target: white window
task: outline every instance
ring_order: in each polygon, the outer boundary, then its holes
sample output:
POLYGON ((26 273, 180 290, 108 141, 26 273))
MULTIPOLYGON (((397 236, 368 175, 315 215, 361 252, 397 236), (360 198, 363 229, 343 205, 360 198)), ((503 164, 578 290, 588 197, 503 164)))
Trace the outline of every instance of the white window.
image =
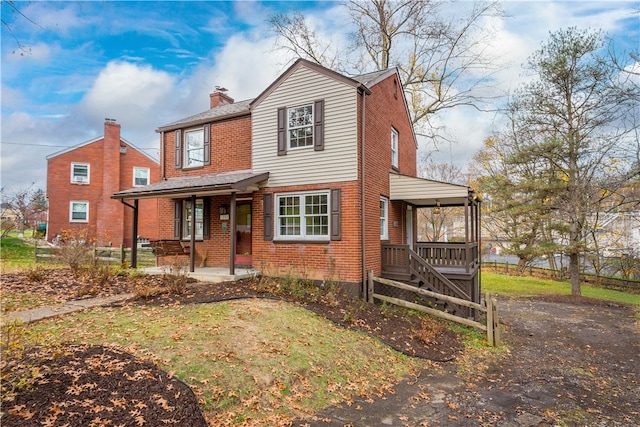
POLYGON ((184 160, 183 167, 187 168, 192 167, 199 167, 204 165, 204 129, 198 129, 185 132, 184 145, 184 160))
POLYGON ((381 240, 388 240, 388 199, 384 197, 380 197, 380 236, 381 240))
POLYGON ((87 163, 77 163, 73 162, 71 165, 71 183, 87 184, 89 183, 90 173, 90 165, 87 163))
POLYGON ((88 222, 89 206, 89 201, 70 201, 70 222, 88 222))
MULTIPOLYGON (((191 207, 191 201, 186 199, 183 203, 183 239, 187 240, 191 239, 191 233, 192 215, 193 211, 191 207)), ((195 204, 196 206, 195 212, 196 218, 196 232, 195 236, 196 240, 202 240, 203 238, 204 223, 203 220, 204 216, 203 213, 204 205, 202 199, 198 199, 195 204)))
POLYGON ((304 106, 296 107, 288 109, 288 126, 289 148, 295 148, 311 146, 313 145, 313 106, 310 104, 304 106))
POLYGON ((391 155, 392 165, 394 168, 398 168, 398 133, 393 127, 391 130, 391 155))
POLYGON ((276 196, 276 238, 283 240, 329 240, 329 192, 312 192, 314 193, 292 194, 284 194, 276 196))
POLYGON ((149 184, 150 168, 134 167, 133 170, 133 186, 144 186, 149 184))

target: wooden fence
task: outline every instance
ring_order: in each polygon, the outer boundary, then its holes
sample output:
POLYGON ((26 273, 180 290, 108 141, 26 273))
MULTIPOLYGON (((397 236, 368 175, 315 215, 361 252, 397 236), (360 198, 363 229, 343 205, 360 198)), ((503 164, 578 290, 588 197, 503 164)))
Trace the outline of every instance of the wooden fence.
MULTIPOLYGON (((116 263, 124 265, 132 250, 121 245, 118 247, 100 247, 94 244, 86 249, 92 261, 99 261, 109 263, 116 263)), ((60 261, 60 247, 43 244, 41 240, 34 243, 34 256, 36 262, 50 261, 55 262, 60 261)), ((155 260, 150 247, 138 248, 139 261, 141 256, 147 254, 152 261, 155 266, 155 260)), ((149 262, 144 263, 149 265, 149 262)))
MULTIPOLYGON (((561 270, 552 270, 548 268, 541 267, 527 266, 523 270, 519 269, 517 265, 492 261, 482 261, 482 270, 515 275, 522 275, 560 281, 568 281, 569 277, 568 272, 561 270)), ((594 274, 586 273, 580 273, 581 282, 589 285, 636 294, 640 294, 640 281, 615 277, 598 276, 594 274)))
POLYGON ((433 292, 400 282, 373 276, 373 271, 369 271, 368 280, 368 296, 369 302, 373 303, 375 299, 403 307, 423 312, 441 318, 476 328, 486 332, 489 344, 494 346, 499 345, 500 340, 499 321, 496 300, 489 294, 485 294, 485 297, 481 304, 454 297, 433 292), (458 316, 429 307, 411 302, 401 299, 375 293, 374 282, 376 282, 399 289, 412 292, 428 298, 432 298, 473 309, 485 314, 486 324, 467 318, 458 316))

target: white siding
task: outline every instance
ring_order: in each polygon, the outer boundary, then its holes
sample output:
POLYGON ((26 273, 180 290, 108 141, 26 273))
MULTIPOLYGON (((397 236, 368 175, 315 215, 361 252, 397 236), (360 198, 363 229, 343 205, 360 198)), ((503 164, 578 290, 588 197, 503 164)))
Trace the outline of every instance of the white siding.
POLYGON ((357 179, 357 89, 302 66, 296 70, 257 106, 252 112, 252 168, 254 173, 270 172, 269 187, 350 181, 357 179), (314 151, 313 147, 289 150, 282 156, 277 156, 277 108, 282 107, 291 107, 309 104, 324 98, 324 151, 314 151))

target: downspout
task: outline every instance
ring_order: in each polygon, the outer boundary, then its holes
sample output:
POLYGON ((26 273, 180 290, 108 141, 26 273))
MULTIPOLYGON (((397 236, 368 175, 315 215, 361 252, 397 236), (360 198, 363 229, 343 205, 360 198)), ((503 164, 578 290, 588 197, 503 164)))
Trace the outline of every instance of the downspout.
POLYGON ((124 201, 124 199, 120 199, 120 202, 126 206, 133 209, 132 245, 131 252, 131 268, 137 268, 137 245, 138 223, 138 199, 134 199, 134 206, 124 201))
POLYGON ((163 131, 161 132, 160 151, 160 166, 161 168, 160 173, 161 177, 160 178, 162 182, 166 179, 165 174, 164 154, 165 146, 165 132, 163 131))
POLYGON ((366 231, 365 220, 366 216, 365 193, 365 123, 366 93, 363 88, 361 91, 362 101, 361 126, 361 205, 361 236, 362 278, 362 287, 363 291, 362 294, 365 301, 368 301, 369 296, 368 293, 368 286, 366 286, 367 279, 366 256, 366 231))
POLYGON ((191 221, 190 256, 190 272, 195 272, 195 258, 196 250, 195 246, 196 236, 196 196, 192 194, 191 199, 191 221))

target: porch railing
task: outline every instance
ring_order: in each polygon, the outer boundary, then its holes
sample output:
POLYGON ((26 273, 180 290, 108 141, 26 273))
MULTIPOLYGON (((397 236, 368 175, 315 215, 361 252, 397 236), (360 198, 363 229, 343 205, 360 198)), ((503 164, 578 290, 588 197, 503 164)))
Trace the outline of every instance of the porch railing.
POLYGON ((418 242, 415 247, 418 254, 428 263, 435 267, 464 268, 466 273, 468 273, 479 267, 479 255, 477 242, 469 243, 455 243, 433 242, 418 242))

